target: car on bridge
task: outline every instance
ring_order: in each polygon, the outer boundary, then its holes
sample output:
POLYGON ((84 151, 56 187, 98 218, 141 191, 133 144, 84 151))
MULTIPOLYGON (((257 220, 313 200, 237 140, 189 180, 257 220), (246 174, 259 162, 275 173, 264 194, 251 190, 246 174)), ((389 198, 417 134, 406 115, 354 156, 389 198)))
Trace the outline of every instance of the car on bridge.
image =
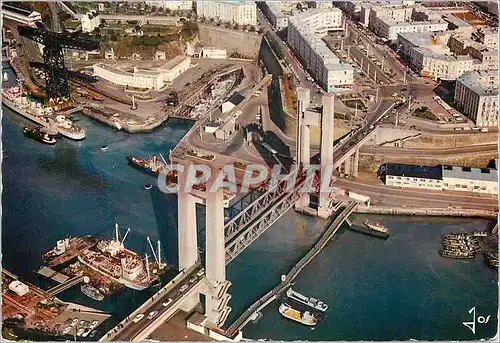
POLYGON ((151 311, 148 315, 147 318, 151 320, 152 319, 158 314, 158 311, 156 310, 151 311))
POLYGON ((184 284, 184 285, 180 287, 179 292, 182 293, 188 289, 186 288, 190 287, 186 284, 184 284))
POLYGON ((144 314, 142 313, 141 313, 137 315, 136 316, 133 320, 134 323, 137 323, 144 318, 144 314))
POLYGON ((201 277, 205 272, 205 271, 202 267, 197 273, 196 275, 199 277, 201 277))
POLYGON ((162 306, 165 307, 166 307, 173 301, 170 297, 166 302, 163 302, 162 306))

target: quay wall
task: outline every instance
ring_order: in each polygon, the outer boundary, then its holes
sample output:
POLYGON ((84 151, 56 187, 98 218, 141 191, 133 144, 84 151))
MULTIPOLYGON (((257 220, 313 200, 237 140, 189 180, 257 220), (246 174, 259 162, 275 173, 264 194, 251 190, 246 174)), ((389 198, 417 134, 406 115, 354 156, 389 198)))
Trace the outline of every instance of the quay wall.
POLYGON ((378 214, 401 215, 431 216, 464 217, 495 219, 497 218, 497 213, 492 211, 475 209, 443 208, 430 208, 408 207, 405 208, 396 206, 382 206, 372 205, 368 207, 359 205, 356 212, 361 213, 378 214))
POLYGON ((246 58, 256 58, 259 52, 262 36, 256 33, 244 32, 211 25, 199 24, 199 40, 202 46, 215 47, 219 49, 226 49, 228 57, 234 52, 238 52, 246 58))

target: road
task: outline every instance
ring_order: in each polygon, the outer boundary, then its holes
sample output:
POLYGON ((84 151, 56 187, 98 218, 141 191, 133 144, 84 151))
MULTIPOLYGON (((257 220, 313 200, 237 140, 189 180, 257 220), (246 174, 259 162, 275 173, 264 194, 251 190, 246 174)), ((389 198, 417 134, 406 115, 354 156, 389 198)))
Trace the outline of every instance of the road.
POLYGON ((467 192, 449 191, 436 191, 407 188, 402 189, 393 187, 388 187, 381 183, 375 184, 375 182, 369 183, 354 179, 347 179, 338 177, 335 182, 336 186, 362 194, 370 197, 372 205, 380 205, 400 207, 406 206, 410 207, 433 208, 445 208, 451 206, 469 209, 477 209, 498 211, 498 199, 490 195, 481 195, 467 192))
POLYGON ((203 268, 199 267, 193 270, 189 275, 187 275, 168 291, 164 291, 161 295, 156 297, 153 301, 149 300, 151 304, 145 307, 142 312, 145 317, 136 323, 132 322, 134 318, 129 318, 122 329, 121 327, 117 333, 105 340, 122 341, 130 341, 154 321, 159 316, 171 308, 173 304, 187 292, 198 284, 204 278, 204 274, 198 275, 196 274, 203 268), (153 318, 149 319, 148 316, 152 311, 157 311, 153 318), (182 292, 180 292, 180 288, 184 285, 188 285, 188 288, 182 292), (169 298, 173 300, 167 306, 163 306, 163 303, 167 302, 169 298))
POLYGON ((484 145, 477 145, 466 147, 461 147, 449 149, 411 149, 391 147, 374 147, 368 146, 360 148, 360 155, 400 156, 436 157, 455 155, 458 157, 469 155, 485 155, 498 156, 498 144, 486 144, 484 145))

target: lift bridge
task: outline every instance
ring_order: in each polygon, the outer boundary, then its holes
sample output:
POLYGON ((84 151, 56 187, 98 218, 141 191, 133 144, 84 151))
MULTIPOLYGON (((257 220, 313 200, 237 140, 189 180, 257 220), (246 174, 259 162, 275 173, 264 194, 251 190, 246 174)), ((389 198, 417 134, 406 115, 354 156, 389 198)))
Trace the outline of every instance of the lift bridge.
MULTIPOLYGON (((224 330, 220 330, 232 309, 228 305, 231 295, 227 292, 231 284, 226 278, 226 265, 232 261, 264 232, 293 206, 299 212, 311 214, 326 218, 333 212, 335 191, 331 193, 321 192, 318 196, 318 209, 310 208, 310 194, 302 191, 304 186, 314 191, 318 188, 320 180, 319 173, 307 174, 305 166, 310 164, 308 128, 312 126, 320 126, 322 130, 320 159, 322 166, 331 165, 338 169, 356 156, 360 146, 375 130, 374 125, 367 124, 363 131, 357 132, 340 145, 344 148, 333 147, 333 108, 334 98, 332 94, 323 95, 323 112, 319 117, 317 113, 307 115, 306 107, 309 103, 309 92, 304 89, 299 89, 298 152, 297 160, 299 167, 274 184, 269 184, 265 192, 254 191, 248 194, 228 210, 228 220, 225 220, 222 188, 215 192, 205 193, 203 197, 185 192, 178 193, 178 236, 179 268, 182 272, 175 280, 169 283, 116 327, 104 336, 100 341, 123 340, 141 341, 145 339, 163 322, 180 309, 189 312, 200 302, 200 294, 205 295, 205 315, 204 326, 209 333, 216 329, 218 335, 224 335, 224 330), (198 245, 202 246, 198 236, 196 220, 196 203, 200 203, 206 206, 204 238, 205 242, 204 259, 200 260, 198 245), (148 322, 134 323, 131 319, 139 313, 147 313, 156 309, 159 313, 156 318, 148 322)), ((333 178, 329 184, 334 184, 333 178)))
POLYGON ((38 22, 36 28, 27 26, 23 26, 19 27, 19 34, 44 46, 43 51, 43 60, 45 76, 46 91, 49 97, 53 99, 63 98, 70 99, 70 91, 68 81, 68 71, 65 65, 64 60, 63 49, 67 49, 91 51, 99 49, 100 45, 99 42, 92 39, 77 36, 82 32, 68 33, 58 33, 49 31, 44 27, 42 23, 38 22))

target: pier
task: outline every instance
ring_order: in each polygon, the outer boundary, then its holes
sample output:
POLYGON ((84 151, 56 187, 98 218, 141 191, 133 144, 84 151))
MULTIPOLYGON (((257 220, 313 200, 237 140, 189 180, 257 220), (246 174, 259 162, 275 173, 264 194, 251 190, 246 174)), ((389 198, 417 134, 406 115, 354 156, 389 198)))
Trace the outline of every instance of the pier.
POLYGON ((350 202, 336 218, 332 222, 322 236, 314 246, 290 271, 282 282, 263 296, 248 308, 226 331, 226 335, 229 337, 233 337, 238 332, 250 321, 254 313, 257 313, 274 300, 284 291, 289 288, 291 284, 296 278, 302 269, 308 265, 314 258, 322 250, 335 234, 338 230, 343 222, 347 220, 350 214, 355 211, 355 210, 358 205, 356 202, 350 202))
POLYGON ((49 295, 53 296, 66 290, 78 284, 84 280, 84 276, 76 276, 59 285, 56 286, 46 291, 49 295))

